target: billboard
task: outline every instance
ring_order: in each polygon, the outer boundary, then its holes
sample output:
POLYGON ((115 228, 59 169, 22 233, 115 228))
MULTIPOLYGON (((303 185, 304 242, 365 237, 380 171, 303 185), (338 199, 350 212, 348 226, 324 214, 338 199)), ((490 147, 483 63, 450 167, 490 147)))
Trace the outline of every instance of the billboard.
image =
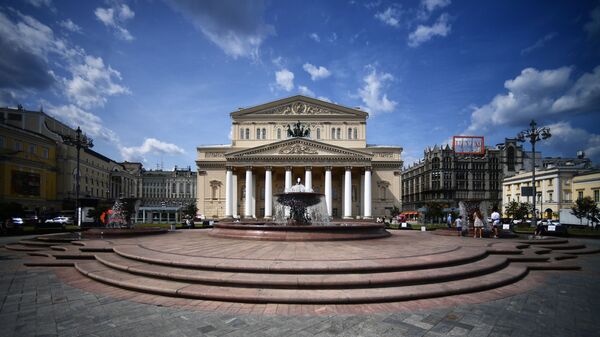
POLYGON ((464 154, 484 154, 485 151, 484 146, 484 136, 453 136, 453 148, 455 153, 464 154))

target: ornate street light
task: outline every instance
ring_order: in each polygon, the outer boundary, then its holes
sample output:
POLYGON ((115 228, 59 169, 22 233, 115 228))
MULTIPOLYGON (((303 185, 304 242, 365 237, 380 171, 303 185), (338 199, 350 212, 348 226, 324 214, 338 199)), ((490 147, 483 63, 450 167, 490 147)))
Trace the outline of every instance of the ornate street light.
POLYGON ((88 149, 93 147, 93 140, 83 133, 79 126, 76 131, 76 135, 74 137, 70 135, 61 135, 64 144, 76 147, 77 151, 77 155, 76 182, 76 200, 77 222, 78 226, 81 226, 81 212, 79 203, 80 185, 80 149, 88 149))
POLYGON ((533 119, 530 124, 530 128, 522 131, 517 135, 517 140, 521 142, 529 141, 532 145, 532 195, 533 205, 532 224, 537 227, 536 206, 536 200, 537 196, 535 182, 535 168, 536 164, 535 159, 535 145, 537 141, 543 140, 551 137, 550 130, 549 128, 543 127, 538 128, 536 123, 533 119))

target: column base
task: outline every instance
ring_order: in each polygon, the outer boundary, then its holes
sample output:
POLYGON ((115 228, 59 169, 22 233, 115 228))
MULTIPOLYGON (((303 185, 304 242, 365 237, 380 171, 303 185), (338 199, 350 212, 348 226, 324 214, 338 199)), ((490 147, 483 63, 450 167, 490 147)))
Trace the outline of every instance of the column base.
POLYGON ((262 219, 267 220, 271 220, 274 218, 271 216, 266 216, 262 219))
POLYGON ((341 219, 350 219, 348 220, 355 219, 351 216, 345 216, 341 219))
POLYGON ((363 216, 362 219, 368 219, 369 220, 374 218, 371 216, 363 216))

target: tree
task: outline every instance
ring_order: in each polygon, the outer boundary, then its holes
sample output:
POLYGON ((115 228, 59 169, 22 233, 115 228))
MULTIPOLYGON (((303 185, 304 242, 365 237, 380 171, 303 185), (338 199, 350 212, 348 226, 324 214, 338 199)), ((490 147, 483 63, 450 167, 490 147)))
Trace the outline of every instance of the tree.
POLYGON ((426 206, 427 210, 425 216, 431 220, 443 217, 443 206, 441 203, 435 202, 430 202, 426 204, 426 206))
POLYGON ((592 213, 593 214, 599 213, 595 201, 590 197, 583 197, 585 198, 577 199, 571 209, 571 213, 580 220, 580 224, 582 224, 583 217, 587 219, 589 225, 589 220, 593 217, 592 213))
POLYGON ((198 211, 198 209, 195 203, 193 202, 187 205, 182 209, 182 213, 186 216, 191 218, 195 217, 198 211))
POLYGON ((394 205, 390 212, 390 215, 393 217, 397 217, 400 213, 400 209, 396 206, 394 205))
POLYGON ((505 213, 514 220, 520 220, 524 219, 532 212, 533 208, 531 204, 527 202, 523 203, 515 201, 512 201, 505 205, 505 213))

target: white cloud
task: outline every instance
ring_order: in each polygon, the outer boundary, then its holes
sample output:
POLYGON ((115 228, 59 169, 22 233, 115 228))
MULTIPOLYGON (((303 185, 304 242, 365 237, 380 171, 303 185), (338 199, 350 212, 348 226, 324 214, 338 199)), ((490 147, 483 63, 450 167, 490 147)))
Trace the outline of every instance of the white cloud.
POLYGON ((591 37, 600 34, 600 6, 598 6, 594 8, 590 14, 590 21, 588 22, 584 25, 584 30, 589 34, 587 35, 591 37))
POLYGON ((417 47, 423 43, 428 41, 436 36, 440 36, 444 37, 448 35, 451 30, 451 26, 448 22, 449 17, 447 13, 443 13, 438 19, 432 26, 419 25, 414 32, 410 33, 408 39, 408 45, 411 47, 417 47))
POLYGON ((126 22, 134 17, 135 13, 131 10, 127 4, 116 4, 111 7, 107 8, 96 8, 94 13, 98 20, 102 22, 106 26, 114 29, 117 37, 123 40, 128 41, 132 41, 134 38, 128 30, 124 26, 126 22))
POLYGON ((553 32, 548 34, 547 34, 543 37, 539 39, 533 44, 521 50, 521 55, 525 55, 537 49, 544 47, 545 43, 553 39, 557 36, 557 33, 553 32))
POLYGON ((46 111, 52 116, 74 128, 81 127, 82 131, 93 138, 100 138, 108 142, 114 143, 117 147, 120 143, 119 138, 115 132, 103 125, 101 118, 94 114, 86 111, 72 104, 59 106, 54 106, 50 103, 46 103, 46 111))
POLYGON ((198 1, 194 0, 167 0, 173 9, 179 12, 192 22, 194 26, 228 55, 234 58, 241 57, 250 57, 256 59, 259 53, 260 47, 264 40, 275 32, 274 27, 263 22, 265 5, 263 1, 213 0, 198 1))
POLYGON ((331 74, 331 72, 326 68, 322 66, 317 67, 309 63, 305 63, 303 66, 303 69, 310 74, 312 80, 315 81, 321 79, 328 78, 331 74))
POLYGON ((184 154, 185 152, 183 149, 176 145, 171 143, 164 142, 154 138, 146 138, 142 145, 138 146, 130 147, 123 147, 121 150, 121 154, 124 160, 129 161, 144 161, 144 156, 148 154, 155 154, 178 155, 184 154))
POLYGON ((475 107, 471 115, 471 123, 466 132, 480 133, 498 125, 516 126, 527 122, 532 119, 540 119, 544 120, 561 118, 576 113, 597 113, 600 109, 600 66, 598 66, 590 73, 586 73, 581 76, 573 83, 571 76, 573 71, 573 67, 563 67, 555 69, 542 71, 532 68, 526 68, 516 78, 505 81, 504 86, 509 92, 495 96, 489 103, 479 107, 475 107))
POLYGON ((377 12, 374 17, 386 24, 394 27, 398 27, 399 25, 399 21, 401 13, 398 9, 392 7, 388 7, 385 11, 381 12, 377 12))
POLYGON ((44 6, 47 7, 51 7, 52 5, 52 0, 27 0, 24 2, 26 2, 35 7, 39 8, 44 6))
POLYGON ((381 92, 386 82, 393 80, 393 76, 388 73, 378 73, 373 66, 368 66, 370 73, 363 78, 364 86, 358 90, 358 94, 365 105, 362 109, 373 113, 386 112, 390 112, 394 110, 397 104, 397 102, 388 99, 386 94, 381 92))
POLYGON ((107 97, 120 94, 126 94, 130 93, 129 89, 114 82, 121 79, 120 73, 109 66, 106 67, 101 57, 85 56, 84 63, 71 67, 72 78, 65 81, 66 93, 70 100, 85 108, 89 108, 97 106, 103 106, 107 101, 107 97))
POLYGON ((72 32, 81 33, 82 30, 81 27, 76 24, 70 19, 66 19, 66 20, 61 21, 60 20, 59 25, 67 30, 72 32))
POLYGON ((436 9, 437 8, 442 8, 447 6, 451 4, 451 0, 422 0, 422 5, 430 12, 436 9))
POLYGON ((327 97, 323 96, 318 96, 317 99, 327 102, 332 103, 332 100, 327 97))
POLYGON ((550 130, 552 136, 543 142, 542 145, 551 149, 559 152, 566 156, 575 156, 576 151, 582 150, 585 152, 586 156, 596 160, 600 158, 600 134, 591 133, 581 128, 573 128, 569 122, 562 121, 548 125, 547 126, 550 130))
POLYGON ((301 95, 312 97, 315 97, 315 93, 308 88, 309 87, 303 86, 298 86, 298 90, 301 95))
POLYGON ((284 90, 289 92, 290 91, 294 88, 294 82, 293 84, 294 77, 294 73, 286 69, 282 69, 282 70, 276 72, 276 83, 278 87, 284 90))
POLYGON ((309 36, 310 38, 316 42, 320 42, 320 38, 318 34, 316 33, 311 33, 309 36))

